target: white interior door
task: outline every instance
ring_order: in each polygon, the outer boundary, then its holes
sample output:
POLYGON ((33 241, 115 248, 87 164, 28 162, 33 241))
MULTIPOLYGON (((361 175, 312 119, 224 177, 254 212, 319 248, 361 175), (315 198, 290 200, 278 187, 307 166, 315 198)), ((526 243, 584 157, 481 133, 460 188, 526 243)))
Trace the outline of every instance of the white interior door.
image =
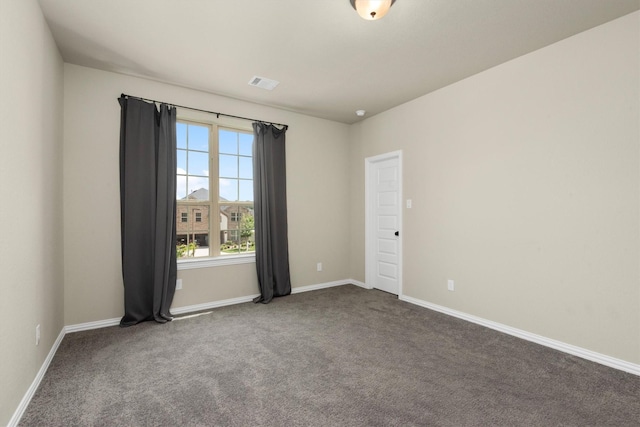
POLYGON ((400 295, 402 266, 401 249, 401 173, 401 154, 397 152, 367 159, 367 206, 366 259, 367 285, 396 295, 400 295))

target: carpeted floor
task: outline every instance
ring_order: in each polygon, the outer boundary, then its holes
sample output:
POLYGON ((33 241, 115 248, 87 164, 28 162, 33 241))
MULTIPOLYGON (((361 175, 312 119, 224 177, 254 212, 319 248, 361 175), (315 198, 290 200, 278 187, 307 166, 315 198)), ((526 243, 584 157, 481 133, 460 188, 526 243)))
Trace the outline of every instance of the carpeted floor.
POLYGON ((395 299, 393 295, 348 285, 288 296, 266 305, 250 303, 216 309, 208 313, 163 324, 147 323, 129 328, 112 327, 66 335, 19 425, 23 426, 489 426, 640 426, 640 378, 395 299))

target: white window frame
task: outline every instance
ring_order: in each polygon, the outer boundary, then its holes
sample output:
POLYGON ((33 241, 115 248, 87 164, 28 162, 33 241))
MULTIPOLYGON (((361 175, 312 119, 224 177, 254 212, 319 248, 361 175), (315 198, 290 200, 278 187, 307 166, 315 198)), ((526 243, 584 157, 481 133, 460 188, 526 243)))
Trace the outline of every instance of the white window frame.
MULTIPOLYGON (((220 128, 236 132, 253 133, 252 127, 247 126, 246 122, 224 123, 213 120, 209 117, 198 117, 195 112, 179 110, 177 119, 178 123, 183 123, 209 127, 209 203, 210 208, 209 221, 209 240, 210 254, 212 247, 217 247, 219 252, 220 242, 219 205, 219 176, 218 159, 219 153, 218 136, 220 128)), ((212 255, 207 257, 189 258, 177 259, 177 270, 183 270, 205 268, 221 266, 255 263, 255 252, 246 254, 228 255, 212 255)), ((243 202, 227 202, 223 204, 241 205, 243 202)), ((193 204, 204 203, 200 201, 193 204)))

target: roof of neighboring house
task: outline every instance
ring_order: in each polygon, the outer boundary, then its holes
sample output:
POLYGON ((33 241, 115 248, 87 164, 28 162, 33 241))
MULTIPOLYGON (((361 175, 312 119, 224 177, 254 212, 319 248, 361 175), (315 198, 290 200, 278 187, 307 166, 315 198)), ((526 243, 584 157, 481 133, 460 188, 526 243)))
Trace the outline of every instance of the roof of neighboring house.
POLYGON ((208 189, 202 188, 199 189, 194 191, 185 197, 180 200, 209 200, 209 193, 208 189))

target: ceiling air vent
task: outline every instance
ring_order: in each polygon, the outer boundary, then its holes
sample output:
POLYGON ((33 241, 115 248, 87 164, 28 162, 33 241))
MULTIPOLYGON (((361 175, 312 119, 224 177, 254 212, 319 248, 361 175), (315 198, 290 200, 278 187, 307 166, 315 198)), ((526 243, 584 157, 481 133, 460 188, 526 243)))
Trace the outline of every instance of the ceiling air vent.
POLYGON ((249 85, 257 87, 268 90, 272 90, 280 83, 277 81, 257 76, 253 76, 249 82, 249 85))

